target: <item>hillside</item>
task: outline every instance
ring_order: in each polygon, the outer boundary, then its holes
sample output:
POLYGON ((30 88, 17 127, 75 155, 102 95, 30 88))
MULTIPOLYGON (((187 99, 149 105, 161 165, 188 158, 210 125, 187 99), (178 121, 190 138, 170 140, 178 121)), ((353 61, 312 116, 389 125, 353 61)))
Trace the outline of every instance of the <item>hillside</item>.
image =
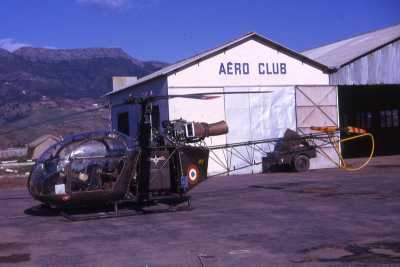
POLYGON ((104 100, 99 97, 112 89, 111 76, 136 76, 141 77, 157 70, 167 64, 155 61, 141 61, 130 56, 121 49, 117 48, 58 49, 51 49, 24 47, 11 53, 0 48, 0 148, 10 147, 24 144, 43 134, 50 133, 63 135, 67 133, 104 128, 108 127, 108 112, 104 111, 82 117, 77 122, 67 121, 61 124, 50 123, 46 125, 41 125, 25 131, 15 131, 10 134, 2 134, 15 128, 52 118, 57 115, 89 109, 104 100))

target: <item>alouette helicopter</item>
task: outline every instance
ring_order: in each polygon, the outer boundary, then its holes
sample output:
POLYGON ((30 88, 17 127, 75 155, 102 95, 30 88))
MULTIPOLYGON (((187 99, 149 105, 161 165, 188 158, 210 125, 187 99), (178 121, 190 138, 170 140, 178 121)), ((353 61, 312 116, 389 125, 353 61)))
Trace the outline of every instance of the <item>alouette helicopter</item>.
MULTIPOLYGON (((228 133, 228 126, 225 120, 211 124, 199 122, 188 122, 182 119, 162 122, 163 132, 159 132, 152 124, 152 102, 175 97, 184 97, 202 99, 211 99, 227 93, 206 93, 200 94, 157 96, 131 98, 124 104, 141 105, 140 132, 135 146, 130 146, 130 138, 121 133, 108 131, 84 133, 67 137, 46 150, 36 162, 29 176, 27 186, 31 195, 47 207, 65 210, 72 208, 112 204, 114 208, 114 217, 119 215, 118 206, 122 203, 133 203, 135 210, 161 203, 174 207, 185 202, 191 207, 190 197, 187 193, 209 177, 207 171, 209 160, 215 156, 214 150, 223 149, 244 158, 236 148, 244 147, 263 152, 265 159, 270 159, 270 164, 288 163, 297 171, 307 170, 309 166, 309 158, 315 157, 315 150, 327 144, 334 144, 339 154, 338 144, 342 141, 339 135, 342 131, 351 134, 357 133, 357 137, 370 136, 373 142, 373 136, 361 131, 333 128, 313 128, 319 133, 301 135, 289 130, 283 138, 267 139, 213 146, 207 146, 204 141, 207 137, 220 135, 228 133), (265 150, 262 145, 274 143, 275 151, 265 150)), ((249 158, 246 166, 261 164, 249 158)), ((341 157, 340 167, 344 167, 344 161, 341 157)), ((231 166, 226 166, 227 172, 231 166)))
MULTIPOLYGON (((186 201, 190 207, 190 198, 185 194, 207 178, 207 171, 209 150, 205 147, 189 145, 197 143, 209 136, 214 136, 228 133, 228 128, 226 122, 222 121, 212 124, 193 122, 187 122, 183 120, 163 121, 164 134, 157 132, 151 122, 152 110, 152 102, 166 97, 148 97, 144 98, 129 99, 127 103, 141 106, 140 130, 137 145, 133 147, 129 147, 130 138, 120 132, 90 132, 69 136, 47 149, 38 159, 30 172, 27 185, 30 194, 48 207, 60 209, 113 203, 117 215, 119 204, 123 202, 132 202, 141 207, 161 203, 168 203, 171 207, 186 201)), ((203 97, 192 95, 191 97, 203 97)))

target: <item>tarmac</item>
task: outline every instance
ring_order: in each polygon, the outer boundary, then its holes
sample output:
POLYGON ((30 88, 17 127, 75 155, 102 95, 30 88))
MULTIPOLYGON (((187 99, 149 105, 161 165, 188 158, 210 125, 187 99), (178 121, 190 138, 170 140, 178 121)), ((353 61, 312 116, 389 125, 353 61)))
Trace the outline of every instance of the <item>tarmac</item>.
POLYGON ((52 213, 32 214, 32 208, 40 204, 33 200, 24 188, 0 189, 0 266, 206 266, 400 266, 400 161, 396 158, 376 159, 369 167, 357 172, 348 172, 337 169, 315 170, 303 173, 280 173, 216 177, 208 180, 191 191, 193 209, 188 210, 184 205, 177 211, 85 221, 71 222, 61 216, 52 213))

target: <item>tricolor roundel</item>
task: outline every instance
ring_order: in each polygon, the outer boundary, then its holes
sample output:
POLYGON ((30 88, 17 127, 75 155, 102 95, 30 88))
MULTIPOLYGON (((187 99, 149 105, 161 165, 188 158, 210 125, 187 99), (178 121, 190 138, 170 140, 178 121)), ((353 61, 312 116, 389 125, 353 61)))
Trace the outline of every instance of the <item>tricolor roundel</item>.
POLYGON ((188 166, 187 171, 187 176, 189 180, 190 184, 196 184, 198 181, 200 176, 200 172, 197 166, 193 164, 192 164, 188 166))

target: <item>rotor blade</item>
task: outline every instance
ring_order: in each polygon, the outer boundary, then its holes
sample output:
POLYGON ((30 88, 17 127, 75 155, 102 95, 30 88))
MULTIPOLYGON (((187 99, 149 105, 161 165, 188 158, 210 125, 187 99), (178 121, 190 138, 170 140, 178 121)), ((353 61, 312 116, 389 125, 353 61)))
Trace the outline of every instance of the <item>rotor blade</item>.
POLYGON ((200 93, 182 94, 172 95, 162 96, 158 96, 150 97, 155 100, 154 101, 162 99, 183 98, 188 98, 204 100, 208 100, 217 98, 222 96, 223 95, 247 94, 263 94, 272 93, 272 91, 237 91, 235 92, 208 92, 200 93))
POLYGON ((190 94, 192 95, 171 95, 168 97, 169 99, 178 98, 187 98, 194 99, 205 100, 209 100, 219 98, 222 96, 214 95, 201 95, 203 94, 196 95, 190 94))
POLYGON ((265 94, 272 93, 272 91, 238 91, 234 92, 213 92, 195 93, 187 94, 165 95, 154 96, 136 97, 131 97, 126 101, 124 103, 118 104, 113 105, 116 106, 128 104, 141 104, 158 101, 161 100, 166 100, 176 98, 186 98, 204 100, 209 100, 221 97, 222 95, 249 94, 265 94))
POLYGON ((261 94, 272 93, 272 91, 237 91, 233 92, 212 92, 196 93, 188 94, 170 95, 167 97, 172 98, 180 97, 189 98, 194 97, 194 98, 202 96, 219 95, 224 95, 243 94, 261 94))

